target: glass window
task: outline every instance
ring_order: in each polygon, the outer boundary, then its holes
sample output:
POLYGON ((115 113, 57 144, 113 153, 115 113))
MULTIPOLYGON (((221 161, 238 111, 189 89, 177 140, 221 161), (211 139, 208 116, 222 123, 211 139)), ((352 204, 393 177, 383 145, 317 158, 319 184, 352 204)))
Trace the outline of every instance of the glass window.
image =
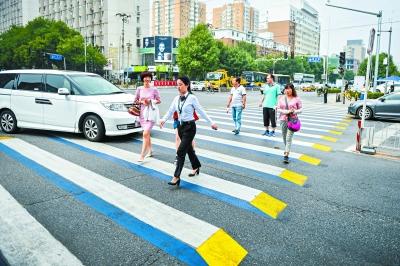
POLYGON ((14 85, 14 80, 16 76, 16 74, 0 74, 0 88, 9 89, 13 89, 14 85))
POLYGON ((397 94, 392 94, 385 97, 386 100, 391 101, 396 100, 400 100, 400 94, 395 93, 397 94))
POLYGON ((103 78, 99 76, 89 75, 70 75, 69 77, 78 85, 77 92, 82 95, 106 95, 111 94, 124 93, 123 91, 109 82, 103 78))
POLYGON ((59 88, 66 88, 70 90, 71 92, 71 85, 69 81, 65 76, 61 75, 47 75, 46 78, 46 92, 57 93, 59 88))
POLYGON ((18 80, 17 89, 19 90, 38 91, 42 91, 42 75, 40 74, 20 74, 18 80))

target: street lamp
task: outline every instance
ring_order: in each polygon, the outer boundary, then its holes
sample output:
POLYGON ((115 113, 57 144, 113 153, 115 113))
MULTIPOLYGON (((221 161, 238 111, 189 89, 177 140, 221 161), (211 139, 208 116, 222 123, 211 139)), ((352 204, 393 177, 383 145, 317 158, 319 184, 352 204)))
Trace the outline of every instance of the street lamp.
POLYGON ((391 28, 387 31, 379 31, 382 32, 387 32, 389 33, 389 37, 388 52, 387 62, 386 75, 386 79, 389 75, 389 69, 390 59, 391 43, 392 27, 389 27, 391 28))
MULTIPOLYGON (((121 41, 122 48, 121 46, 122 50, 121 67, 124 68, 124 24, 127 23, 128 23, 128 18, 132 17, 130 16, 132 15, 128 15, 125 13, 117 13, 116 16, 118 16, 122 18, 122 43, 121 41)), ((123 73, 122 72, 124 78, 124 71, 123 73)), ((122 82, 123 83, 124 83, 123 79, 122 82)))
POLYGON ((375 65, 374 78, 373 91, 375 91, 376 90, 378 74, 379 57, 380 43, 380 36, 382 21, 382 11, 380 11, 377 13, 370 12, 366 11, 359 10, 345 7, 338 6, 329 4, 329 0, 326 4, 326 6, 334 7, 336 8, 348 10, 362 13, 372 15, 377 16, 378 20, 377 40, 376 47, 376 56, 375 65))

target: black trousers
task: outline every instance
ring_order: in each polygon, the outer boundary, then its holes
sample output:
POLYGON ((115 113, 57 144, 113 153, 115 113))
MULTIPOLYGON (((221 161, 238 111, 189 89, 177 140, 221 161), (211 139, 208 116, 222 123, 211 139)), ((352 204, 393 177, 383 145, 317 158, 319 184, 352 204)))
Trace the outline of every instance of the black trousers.
POLYGON ((182 122, 178 129, 178 134, 181 140, 180 144, 177 151, 177 159, 176 168, 174 174, 175 177, 180 177, 184 165, 185 159, 187 153, 193 169, 201 168, 201 164, 197 157, 193 148, 192 143, 196 133, 196 125, 194 121, 190 121, 188 122, 182 122))
POLYGON ((264 126, 267 127, 270 125, 270 121, 271 123, 272 128, 276 128, 276 118, 275 109, 266 107, 263 107, 263 114, 264 126))

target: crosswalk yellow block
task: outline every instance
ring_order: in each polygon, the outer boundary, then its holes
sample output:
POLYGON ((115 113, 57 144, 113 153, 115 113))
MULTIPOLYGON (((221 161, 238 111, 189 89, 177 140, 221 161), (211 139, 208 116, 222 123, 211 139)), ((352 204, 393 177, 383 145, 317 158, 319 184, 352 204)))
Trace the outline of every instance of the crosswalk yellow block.
POLYGON ((319 165, 321 161, 320 159, 306 155, 302 154, 304 155, 301 155, 298 159, 301 161, 314 165, 319 165))
POLYGON ((346 128, 347 127, 339 126, 335 126, 335 128, 341 130, 345 130, 346 128))
POLYGON ((5 140, 13 138, 14 137, 8 136, 0 136, 0 140, 5 140))
POLYGON ((273 218, 276 219, 281 212, 286 208, 287 204, 271 196, 264 192, 262 192, 256 196, 250 203, 259 209, 273 218))
POLYGON ((332 148, 328 146, 316 143, 312 145, 312 148, 323 151, 328 152, 332 150, 332 148))
POLYGON ((337 125, 346 127, 350 124, 342 122, 337 122, 336 125, 337 125))
POLYGON ((204 259, 208 265, 238 265, 244 258, 248 253, 248 252, 223 230, 219 228, 219 230, 197 248, 196 250, 200 255, 204 259))
POLYGON ((321 139, 332 142, 337 142, 337 138, 335 138, 328 136, 322 136, 321 139))
POLYGON ((285 169, 279 176, 284 179, 301 186, 303 186, 307 179, 308 179, 307 176, 299 174, 295 172, 288 170, 285 169))
POLYGON ((353 119, 343 119, 342 122, 349 123, 353 121, 353 119))
POLYGON ((332 130, 329 130, 328 132, 335 135, 342 135, 343 133, 344 132, 332 130))

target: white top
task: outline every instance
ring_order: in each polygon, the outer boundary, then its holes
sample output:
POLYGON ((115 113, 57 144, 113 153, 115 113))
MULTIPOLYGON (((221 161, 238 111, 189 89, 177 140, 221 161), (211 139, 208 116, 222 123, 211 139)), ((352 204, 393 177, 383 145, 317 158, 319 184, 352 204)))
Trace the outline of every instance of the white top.
POLYGON ((167 121, 172 115, 176 110, 178 112, 179 120, 181 121, 185 121, 185 122, 194 120, 194 116, 193 114, 195 110, 202 118, 203 118, 211 124, 213 124, 213 122, 208 116, 205 112, 203 108, 200 104, 197 98, 197 97, 192 94, 186 93, 185 95, 185 99, 181 101, 181 96, 179 95, 175 97, 175 98, 171 104, 168 111, 164 116, 162 120, 167 121))
POLYGON ((233 87, 231 88, 232 102, 231 106, 234 107, 238 107, 243 105, 243 96, 246 95, 246 89, 241 85, 237 88, 233 87))

